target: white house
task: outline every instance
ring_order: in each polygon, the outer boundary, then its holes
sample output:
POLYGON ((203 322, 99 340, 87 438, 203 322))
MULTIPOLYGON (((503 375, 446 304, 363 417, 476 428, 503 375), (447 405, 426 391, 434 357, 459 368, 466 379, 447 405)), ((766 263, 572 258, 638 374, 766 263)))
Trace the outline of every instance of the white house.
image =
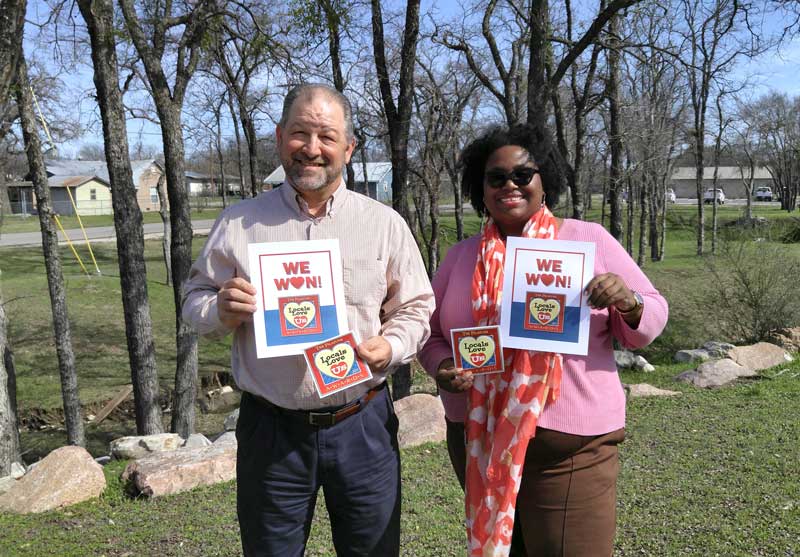
MULTIPOLYGON (((366 163, 366 168, 367 179, 365 188, 364 171, 364 164, 353 161, 353 166, 355 182, 355 190, 361 192, 366 192, 372 198, 387 203, 391 203, 392 197, 392 166, 390 162, 376 162, 366 163)), ((279 187, 285 180, 285 173, 283 167, 279 165, 264 181, 265 186, 274 187, 279 187)))

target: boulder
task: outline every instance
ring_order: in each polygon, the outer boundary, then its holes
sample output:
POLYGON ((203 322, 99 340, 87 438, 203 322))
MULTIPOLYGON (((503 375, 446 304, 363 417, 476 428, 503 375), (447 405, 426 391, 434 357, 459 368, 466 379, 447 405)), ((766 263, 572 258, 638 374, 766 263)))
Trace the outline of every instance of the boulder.
POLYGON ((227 444, 235 446, 233 447, 238 447, 238 442, 234 431, 226 431, 216 438, 213 444, 216 445, 220 445, 227 444))
POLYGON ((644 357, 640 355, 635 355, 635 367, 639 370, 645 372, 651 372, 655 371, 655 367, 648 362, 644 357))
POLYGON ((224 421, 224 426, 226 431, 235 431, 238 420, 239 414, 239 408, 237 408, 227 416, 224 421))
POLYGON ((36 467, 17 480, 7 492, 0 496, 0 509, 17 513, 37 513, 68 506, 97 497, 105 490, 106 482, 102 467, 94 461, 92 457, 84 448, 75 446, 65 446, 53 451, 40 461, 36 467))
POLYGON ((436 442, 446 440, 446 429, 444 408, 439 398, 429 394, 415 394, 396 401, 394 407, 399 420, 399 428, 398 437, 400 448, 412 447, 428 442, 436 442))
POLYGON ((717 387, 730 383, 740 377, 749 377, 757 375, 755 371, 743 366, 728 358, 716 360, 703 363, 695 370, 685 372, 676 377, 676 380, 688 382, 696 386, 704 388, 717 387))
POLYGON ((734 361, 743 366, 756 371, 769 368, 792 361, 792 358, 780 347, 770 343, 764 342, 760 342, 753 345, 747 346, 739 346, 735 347, 730 351, 729 356, 734 361))
POLYGON ((674 361, 682 363, 683 362, 692 362, 696 361, 705 362, 712 358, 706 349, 691 349, 689 350, 679 350, 674 356, 674 361))
POLYGON ((144 436, 133 436, 118 438, 111 442, 110 447, 110 451, 112 456, 117 459, 135 459, 143 457, 151 453, 170 451, 174 451, 184 444, 184 440, 178 434, 172 433, 163 433, 144 436))
POLYGON ((734 348, 735 348, 733 344, 715 341, 708 341, 702 347, 708 354, 711 359, 719 359, 729 357, 728 352, 734 348))
POLYGON ((622 369, 633 368, 636 364, 636 355, 631 352, 627 350, 614 350, 614 356, 617 368, 622 369))
POLYGON ((178 493, 198 487, 233 480, 236 474, 236 446, 228 443, 224 443, 198 448, 182 448, 174 451, 151 454, 128 464, 122 475, 123 481, 127 481, 135 494, 154 497, 178 493))
POLYGON ((209 391, 199 400, 201 409, 204 413, 221 413, 239 405, 241 400, 241 392, 235 390, 228 385, 209 391))
POLYGON ((680 392, 668 390, 660 389, 645 383, 638 384, 630 384, 622 385, 630 398, 660 396, 673 396, 680 395, 680 392))
POLYGON ((184 448, 196 448, 208 446, 212 444, 210 440, 203 435, 198 433, 195 433, 190 435, 183 445, 184 448))

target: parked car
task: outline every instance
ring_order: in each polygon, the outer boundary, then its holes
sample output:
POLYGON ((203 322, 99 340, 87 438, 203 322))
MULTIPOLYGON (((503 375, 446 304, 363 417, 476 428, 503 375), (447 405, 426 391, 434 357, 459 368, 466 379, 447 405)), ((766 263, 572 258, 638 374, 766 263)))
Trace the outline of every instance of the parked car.
POLYGON ((666 192, 665 197, 666 202, 671 203, 676 203, 676 195, 674 189, 670 188, 667 188, 666 192))
POLYGON ((719 204, 725 204, 725 196, 724 191, 720 188, 716 188, 716 196, 714 188, 708 188, 704 194, 704 203, 709 204, 715 201, 719 204))
POLYGON ((755 192, 754 197, 756 201, 773 201, 773 194, 771 188, 767 186, 762 186, 757 188, 755 192))

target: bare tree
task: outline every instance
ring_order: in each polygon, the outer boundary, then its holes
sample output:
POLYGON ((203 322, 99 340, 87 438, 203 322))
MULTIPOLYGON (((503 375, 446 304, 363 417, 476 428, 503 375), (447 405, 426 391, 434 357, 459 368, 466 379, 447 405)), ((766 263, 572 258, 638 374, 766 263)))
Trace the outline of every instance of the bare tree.
POLYGON ((186 90, 198 64, 202 43, 210 17, 215 6, 213 0, 202 0, 196 3, 184 5, 186 11, 175 15, 172 2, 140 6, 141 16, 131 0, 119 0, 127 31, 141 59, 160 122, 164 148, 165 166, 172 232, 171 237, 172 278, 176 318, 176 338, 177 356, 171 430, 186 438, 194 429, 197 367, 197 333, 181 318, 181 301, 183 285, 188 277, 192 259, 192 231, 189 200, 185 184, 185 154, 181 123, 186 90), (169 73, 164 64, 167 60, 167 46, 177 29, 183 29, 174 50, 174 82, 170 86, 169 73))
MULTIPOLYGON (((0 292, 0 478, 10 473, 12 464, 20 460, 18 427, 17 422, 15 377, 11 352, 8 344, 7 321, 2 294, 0 292)), ((0 64, 0 113, 5 114, 10 101, 10 90, 15 80, 17 64, 21 54, 19 47, 23 33, 26 8, 26 0, 0 0, 0 64)), ((0 199, 0 224, 4 210, 0 199)))
POLYGON ((120 89, 116 52, 117 31, 113 19, 114 11, 110 0, 78 0, 78 6, 87 26, 91 42, 91 53, 94 70, 94 81, 102 120, 106 159, 111 187, 124 317, 135 403, 137 432, 143 435, 163 432, 159 403, 159 390, 147 286, 142 218, 132 177, 124 108, 120 89))
POLYGON ((29 164, 31 178, 36 196, 38 214, 42 237, 42 245, 50 297, 55 341, 60 377, 68 444, 85 446, 85 439, 74 354, 73 350, 62 268, 58 247, 58 236, 54 221, 46 170, 34 112, 32 91, 29 84, 27 67, 22 50, 22 35, 20 35, 19 45, 20 53, 17 63, 17 80, 16 95, 25 147, 29 164))
MULTIPOLYGON (((384 24, 380 0, 371 0, 374 56, 383 107, 388 127, 391 150, 392 174, 392 206, 407 222, 411 222, 412 217, 407 197, 408 155, 408 144, 411 115, 413 107, 414 71, 419 30, 419 18, 420 0, 408 0, 406 4, 406 16, 400 58, 400 67, 396 102, 392 90, 392 83, 386 58, 386 47, 384 39, 384 24)), ((394 372, 392 383, 392 393, 395 401, 410 394, 411 379, 409 365, 403 365, 394 372)))

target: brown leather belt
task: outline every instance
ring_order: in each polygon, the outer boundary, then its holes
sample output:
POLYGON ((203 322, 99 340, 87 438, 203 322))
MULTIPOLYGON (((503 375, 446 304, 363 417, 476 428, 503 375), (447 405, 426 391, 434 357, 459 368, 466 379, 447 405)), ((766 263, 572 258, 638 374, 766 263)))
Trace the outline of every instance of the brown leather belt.
POLYGON ((385 381, 373 388, 359 399, 348 404, 334 411, 330 411, 310 410, 312 411, 288 409, 278 406, 260 396, 247 392, 245 393, 261 405, 277 412, 283 415, 296 419, 308 425, 323 428, 330 427, 359 412, 387 385, 385 381))

